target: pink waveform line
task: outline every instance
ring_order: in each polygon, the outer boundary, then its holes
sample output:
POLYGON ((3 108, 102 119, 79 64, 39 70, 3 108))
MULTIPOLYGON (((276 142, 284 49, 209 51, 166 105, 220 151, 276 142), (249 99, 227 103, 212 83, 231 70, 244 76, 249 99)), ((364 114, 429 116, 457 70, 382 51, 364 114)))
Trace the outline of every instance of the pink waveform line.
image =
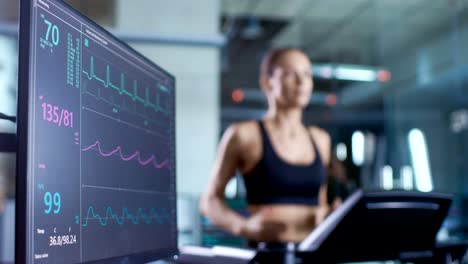
POLYGON ((165 166, 169 168, 169 160, 167 159, 160 163, 156 163, 156 158, 153 154, 152 156, 145 160, 141 160, 140 151, 136 151, 132 154, 131 155, 126 157, 122 152, 122 150, 121 146, 116 147, 115 149, 109 152, 104 152, 101 148, 101 143, 97 140, 94 144, 89 146, 82 149, 82 151, 87 151, 96 147, 100 155, 104 157, 108 157, 113 155, 118 152, 119 155, 122 161, 129 161, 134 159, 136 157, 140 165, 145 166, 151 163, 153 164, 153 165, 156 169, 160 169, 164 167, 165 166))

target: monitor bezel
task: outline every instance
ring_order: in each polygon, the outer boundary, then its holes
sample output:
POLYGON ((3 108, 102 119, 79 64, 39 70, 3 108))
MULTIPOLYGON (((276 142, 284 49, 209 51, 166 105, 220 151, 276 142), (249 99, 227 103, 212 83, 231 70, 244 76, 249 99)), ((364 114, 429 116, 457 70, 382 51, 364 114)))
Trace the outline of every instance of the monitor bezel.
MULTIPOLYGON (((20 0, 19 39, 18 84, 17 107, 17 139, 16 179, 15 236, 15 263, 27 263, 31 256, 29 255, 28 248, 31 238, 28 227, 29 205, 30 194, 28 188, 30 183, 29 174, 28 156, 30 124, 30 91, 31 93, 30 70, 31 48, 30 42, 32 31, 32 21, 33 9, 34 3, 38 0, 20 0)), ((68 4, 60 0, 48 0, 56 3, 66 8, 84 22, 87 23, 101 33, 107 36, 125 49, 167 76, 173 84, 174 98, 174 111, 176 108, 176 81, 174 76, 144 56, 129 45, 116 37, 107 30, 76 10, 68 4)), ((139 252, 134 254, 124 255, 111 258, 93 261, 93 263, 115 263, 116 261, 128 263, 138 263, 162 259, 176 258, 179 253, 177 233, 175 236, 175 247, 161 248, 157 250, 139 252)), ((176 156, 173 152, 174 173, 177 179, 176 164, 176 156)), ((175 131, 176 125, 174 120, 174 149, 176 149, 175 131)), ((177 210, 174 210, 175 218, 177 220, 177 210)), ((175 110, 172 114, 175 121, 175 110)), ((177 197, 177 190, 175 190, 174 196, 177 197)))

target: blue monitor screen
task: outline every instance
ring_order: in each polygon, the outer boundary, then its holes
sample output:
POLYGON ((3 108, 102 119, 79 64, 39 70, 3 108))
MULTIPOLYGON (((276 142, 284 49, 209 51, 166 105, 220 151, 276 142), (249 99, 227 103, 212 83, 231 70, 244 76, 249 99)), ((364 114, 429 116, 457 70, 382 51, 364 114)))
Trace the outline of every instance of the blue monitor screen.
POLYGON ((19 183, 18 196, 24 197, 24 204, 19 203, 19 218, 18 225, 25 224, 25 234, 17 230, 17 258, 24 249, 26 263, 73 263, 105 260, 136 259, 143 256, 154 259, 170 256, 176 253, 177 243, 176 209, 175 144, 175 80, 171 75, 62 2, 55 0, 22 1, 20 52, 28 54, 20 54, 19 128, 19 152, 18 171, 19 183))

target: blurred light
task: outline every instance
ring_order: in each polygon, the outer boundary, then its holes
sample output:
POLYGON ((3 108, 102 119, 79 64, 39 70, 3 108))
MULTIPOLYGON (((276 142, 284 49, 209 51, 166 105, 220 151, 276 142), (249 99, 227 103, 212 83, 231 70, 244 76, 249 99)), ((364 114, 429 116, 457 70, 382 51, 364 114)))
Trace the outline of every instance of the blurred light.
POLYGON ((254 250, 237 248, 224 246, 215 246, 212 248, 212 252, 213 252, 215 256, 219 256, 238 259, 243 260, 249 260, 255 257, 256 253, 256 251, 254 250))
POLYGON ((343 67, 339 67, 335 69, 335 77, 338 79, 347 80, 362 81, 371 82, 376 80, 376 72, 373 70, 362 69, 343 67))
POLYGON ((383 189, 388 190, 394 189, 393 188, 393 171, 391 166, 387 165, 382 168, 382 185, 383 189))
POLYGON ((232 177, 228 182, 225 188, 225 197, 228 198, 235 198, 238 192, 238 182, 237 177, 232 177))
POLYGON ((355 81, 374 82, 378 81, 383 82, 387 82, 391 80, 391 72, 385 69, 380 69, 376 67, 359 65, 345 64, 314 64, 313 68, 313 72, 314 76, 325 79, 331 79, 355 81))
POLYGON ((326 96, 325 101, 328 106, 335 106, 337 103, 337 98, 336 94, 330 94, 326 96))
POLYGON ((426 141, 424 135, 421 130, 417 129, 413 129, 409 132, 408 136, 410 151, 413 166, 415 174, 416 188, 421 191, 425 192, 429 192, 433 190, 432 178, 431 174, 426 141))
POLYGON ((381 82, 387 82, 391 80, 391 73, 387 70, 379 70, 377 73, 377 79, 381 82))
POLYGON ((364 135, 361 131, 357 131, 353 133, 352 138, 352 158, 355 165, 360 166, 363 164, 364 160, 364 152, 365 142, 364 135))
POLYGON ((447 228, 446 227, 442 227, 438 232, 436 236, 437 243, 438 242, 447 241, 450 239, 450 234, 447 228))
POLYGON ((463 109, 452 112, 450 115, 451 123, 450 122, 451 130, 455 133, 459 133, 463 131, 464 130, 468 129, 468 110, 464 109, 463 109))
POLYGON ((214 257, 214 254, 211 248, 206 247, 192 246, 188 245, 184 245, 180 247, 180 249, 181 253, 189 255, 193 255, 205 257, 214 257))
POLYGON ((413 188, 413 172, 411 166, 402 166, 400 170, 400 175, 402 184, 402 188, 406 190, 412 190, 413 188))
POLYGON ((332 67, 327 66, 323 66, 325 67, 320 68, 319 72, 319 76, 326 79, 331 79, 333 76, 333 72, 332 67))
POLYGON ((236 89, 232 91, 232 100, 236 103, 241 103, 244 99, 244 92, 240 89, 236 89))
POLYGON ((347 156, 347 148, 346 144, 342 143, 338 143, 336 147, 336 156, 338 160, 342 161, 346 160, 347 156))

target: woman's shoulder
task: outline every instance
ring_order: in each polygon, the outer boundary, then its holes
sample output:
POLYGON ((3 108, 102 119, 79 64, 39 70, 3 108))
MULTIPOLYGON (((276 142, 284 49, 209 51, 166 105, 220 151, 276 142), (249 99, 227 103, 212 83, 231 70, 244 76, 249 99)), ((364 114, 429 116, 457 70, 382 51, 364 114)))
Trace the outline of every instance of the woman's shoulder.
POLYGON ((261 137, 259 127, 257 121, 246 121, 240 122, 233 123, 229 126, 225 132, 226 144, 230 146, 231 151, 237 153, 239 159, 242 160, 243 167, 242 171, 247 171, 246 167, 247 168, 251 168, 251 162, 256 161, 261 155, 261 137))
POLYGON ((317 126, 309 126, 308 128, 309 132, 315 140, 320 141, 325 141, 330 142, 331 138, 329 133, 324 129, 317 126))
POLYGON ((238 144, 249 147, 255 144, 261 140, 260 132, 258 124, 258 121, 254 120, 247 121, 237 122, 231 124, 225 131, 225 135, 233 140, 238 144))
POLYGON ((256 140, 258 135, 259 135, 259 130, 258 121, 254 120, 250 120, 248 121, 236 122, 231 124, 228 128, 227 131, 232 134, 235 138, 241 142, 248 143, 253 140, 256 140))

